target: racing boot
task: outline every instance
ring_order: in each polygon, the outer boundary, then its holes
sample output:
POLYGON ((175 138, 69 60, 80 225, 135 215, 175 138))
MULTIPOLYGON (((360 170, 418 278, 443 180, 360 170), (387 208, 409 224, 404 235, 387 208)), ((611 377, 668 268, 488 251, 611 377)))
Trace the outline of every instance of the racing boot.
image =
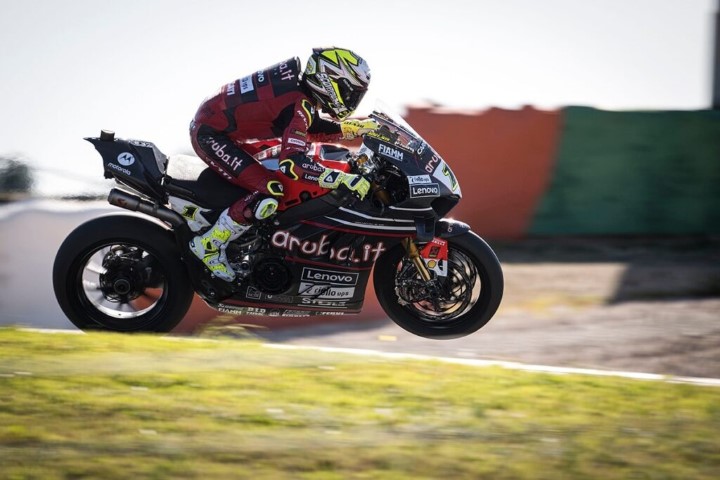
POLYGON ((229 209, 225 209, 221 214, 214 226, 202 235, 194 237, 189 244, 190 249, 206 266, 212 273, 216 277, 227 282, 232 282, 235 278, 235 273, 227 260, 225 252, 228 243, 240 237, 245 231, 249 229, 249 225, 240 224, 232 219, 228 213, 229 209))

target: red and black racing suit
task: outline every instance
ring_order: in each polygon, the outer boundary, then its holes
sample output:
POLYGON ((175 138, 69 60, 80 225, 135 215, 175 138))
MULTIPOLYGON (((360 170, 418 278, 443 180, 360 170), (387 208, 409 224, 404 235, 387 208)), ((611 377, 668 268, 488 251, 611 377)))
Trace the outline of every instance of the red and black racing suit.
POLYGON ((252 215, 252 207, 263 198, 282 195, 282 185, 276 178, 276 173, 265 169, 244 147, 245 143, 258 139, 281 138, 280 171, 294 180, 316 183, 324 168, 306 157, 307 142, 322 141, 336 141, 341 139, 341 128, 338 123, 319 118, 315 103, 305 91, 300 80, 300 60, 295 57, 223 86, 218 93, 203 102, 191 123, 190 132, 193 148, 202 160, 227 180, 248 190, 248 195, 235 202, 229 209, 229 216, 238 223, 247 223, 252 215))

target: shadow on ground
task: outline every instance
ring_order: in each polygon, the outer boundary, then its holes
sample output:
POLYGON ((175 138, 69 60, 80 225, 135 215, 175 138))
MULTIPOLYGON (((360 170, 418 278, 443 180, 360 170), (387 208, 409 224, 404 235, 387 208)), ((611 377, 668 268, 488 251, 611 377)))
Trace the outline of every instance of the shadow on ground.
POLYGON ((612 293, 607 299, 608 304, 639 300, 666 301, 694 298, 720 297, 720 237, 694 237, 640 238, 635 237, 623 238, 615 237, 539 238, 514 242, 498 243, 494 247, 503 264, 579 264, 588 264, 587 275, 594 275, 592 265, 623 265, 622 272, 617 280, 612 293))

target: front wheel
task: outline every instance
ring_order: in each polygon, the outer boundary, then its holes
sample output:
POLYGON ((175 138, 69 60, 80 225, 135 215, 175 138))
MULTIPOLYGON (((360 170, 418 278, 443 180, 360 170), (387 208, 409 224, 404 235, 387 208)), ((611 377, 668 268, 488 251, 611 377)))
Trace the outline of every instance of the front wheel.
POLYGON ((181 321, 189 308, 193 298, 193 290, 171 233, 157 224, 138 217, 123 215, 114 215, 94 219, 82 224, 65 239, 56 256, 53 271, 54 291, 60 307, 73 324, 83 330, 103 330, 121 332, 169 332, 181 321))
POLYGON ((411 261, 407 258, 405 250, 400 244, 387 252, 376 263, 373 277, 375 290, 379 303, 391 319, 402 328, 418 336, 436 339, 451 339, 468 335, 483 327, 494 315, 501 302, 504 286, 502 270, 495 254, 486 242, 471 231, 448 239, 448 268, 447 277, 424 281, 411 261))

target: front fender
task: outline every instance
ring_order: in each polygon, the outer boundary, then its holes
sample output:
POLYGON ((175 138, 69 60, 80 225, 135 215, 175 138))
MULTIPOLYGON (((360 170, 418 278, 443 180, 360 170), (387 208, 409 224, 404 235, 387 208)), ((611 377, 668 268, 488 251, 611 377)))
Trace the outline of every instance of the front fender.
POLYGON ((452 238, 468 232, 472 230, 468 224, 456 220, 443 218, 436 223, 436 236, 442 238, 452 238))

